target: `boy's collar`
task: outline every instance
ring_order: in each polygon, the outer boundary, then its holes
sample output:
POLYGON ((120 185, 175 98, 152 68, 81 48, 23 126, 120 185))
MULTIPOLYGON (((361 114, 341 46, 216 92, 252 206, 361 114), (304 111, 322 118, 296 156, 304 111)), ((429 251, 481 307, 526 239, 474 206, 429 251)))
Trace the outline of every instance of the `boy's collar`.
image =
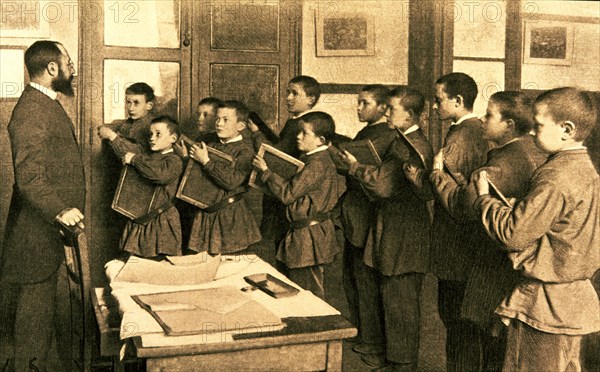
POLYGON ((301 113, 297 115, 294 115, 290 118, 294 119, 297 119, 311 112, 315 112, 314 108, 312 108, 308 110, 301 113))
POLYGON ((414 124, 413 125, 404 131, 403 133, 406 135, 416 131, 420 128, 418 125, 414 124))
POLYGON ((173 149, 171 146, 171 148, 163 150, 161 153, 162 154, 167 154, 175 151, 173 149))
POLYGON ((558 153, 565 151, 569 151, 580 150, 587 149, 587 147, 582 145, 576 145, 571 147, 565 148, 559 151, 558 153))
POLYGON ((384 116, 377 121, 373 123, 367 124, 367 126, 373 126, 381 124, 388 124, 387 122, 387 118, 384 116))
POLYGON ((312 155, 319 152, 324 151, 328 149, 328 146, 326 145, 322 145, 318 147, 317 148, 306 153, 304 154, 307 156, 312 155))
POLYGON ((227 140, 219 139, 222 144, 226 144, 236 142, 244 140, 241 134, 239 134, 235 137, 231 138, 227 140))
POLYGON ((458 125, 467 120, 473 118, 477 118, 477 116, 476 114, 471 112, 471 113, 465 115, 460 118, 455 122, 451 123, 451 125, 458 125))

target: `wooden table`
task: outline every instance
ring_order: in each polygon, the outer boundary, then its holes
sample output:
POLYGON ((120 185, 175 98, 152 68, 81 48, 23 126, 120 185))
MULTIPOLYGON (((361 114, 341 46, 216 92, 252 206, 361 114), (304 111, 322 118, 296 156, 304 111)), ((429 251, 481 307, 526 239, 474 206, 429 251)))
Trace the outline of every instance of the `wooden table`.
MULTIPOLYGON (((146 359, 147 371, 242 370, 317 370, 342 371, 342 340, 356 335, 357 331, 346 319, 339 315, 285 318, 286 327, 276 332, 234 335, 231 342, 199 344, 179 346, 143 347, 140 337, 133 338, 132 344, 136 357, 146 359)), ((92 292, 92 300, 100 333, 100 351, 103 356, 117 356, 122 342, 119 338, 119 330, 120 320, 116 306, 108 289, 98 288, 92 292)))

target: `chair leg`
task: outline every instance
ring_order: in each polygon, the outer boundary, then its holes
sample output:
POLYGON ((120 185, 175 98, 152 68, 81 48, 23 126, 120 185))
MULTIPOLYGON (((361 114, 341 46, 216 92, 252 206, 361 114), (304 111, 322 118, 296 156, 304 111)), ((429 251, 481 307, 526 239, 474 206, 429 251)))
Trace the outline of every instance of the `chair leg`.
POLYGON ((124 362, 120 360, 119 356, 114 356, 112 357, 113 363, 113 372, 124 372, 125 370, 125 366, 124 362))

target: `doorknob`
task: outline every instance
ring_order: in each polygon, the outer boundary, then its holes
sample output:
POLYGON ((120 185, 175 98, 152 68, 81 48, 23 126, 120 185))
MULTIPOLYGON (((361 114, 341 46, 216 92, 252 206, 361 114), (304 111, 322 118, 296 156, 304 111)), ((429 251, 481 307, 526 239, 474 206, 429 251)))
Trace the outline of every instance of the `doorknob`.
POLYGON ((189 47, 191 44, 191 33, 188 31, 186 31, 184 35, 183 45, 186 47, 189 47))

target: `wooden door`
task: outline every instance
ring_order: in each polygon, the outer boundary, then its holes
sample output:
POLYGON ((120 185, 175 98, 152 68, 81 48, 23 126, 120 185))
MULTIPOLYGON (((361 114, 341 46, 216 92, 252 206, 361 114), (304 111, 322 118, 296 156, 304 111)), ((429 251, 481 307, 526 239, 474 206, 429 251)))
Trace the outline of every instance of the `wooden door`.
POLYGON ((97 125, 125 119, 124 99, 126 87, 136 82, 145 82, 155 89, 156 101, 154 111, 158 114, 168 114, 179 119, 189 116, 191 91, 190 65, 191 49, 190 42, 192 2, 176 0, 146 1, 113 1, 107 2, 97 0, 88 2, 79 2, 82 17, 81 57, 83 61, 82 102, 81 119, 86 132, 85 154, 86 158, 88 191, 85 214, 90 244, 90 256, 93 286, 102 285, 104 281, 103 265, 120 254, 118 244, 126 219, 110 208, 119 173, 122 165, 109 148, 97 135, 97 125))
POLYGON ((194 8, 193 47, 193 102, 197 103, 202 97, 215 96, 221 99, 236 99, 242 101, 252 110, 257 112, 270 127, 278 132, 282 127, 287 117, 285 101, 287 82, 298 73, 300 68, 301 25, 302 1, 273 0, 255 1, 222 1, 218 0, 200 4, 194 8))

